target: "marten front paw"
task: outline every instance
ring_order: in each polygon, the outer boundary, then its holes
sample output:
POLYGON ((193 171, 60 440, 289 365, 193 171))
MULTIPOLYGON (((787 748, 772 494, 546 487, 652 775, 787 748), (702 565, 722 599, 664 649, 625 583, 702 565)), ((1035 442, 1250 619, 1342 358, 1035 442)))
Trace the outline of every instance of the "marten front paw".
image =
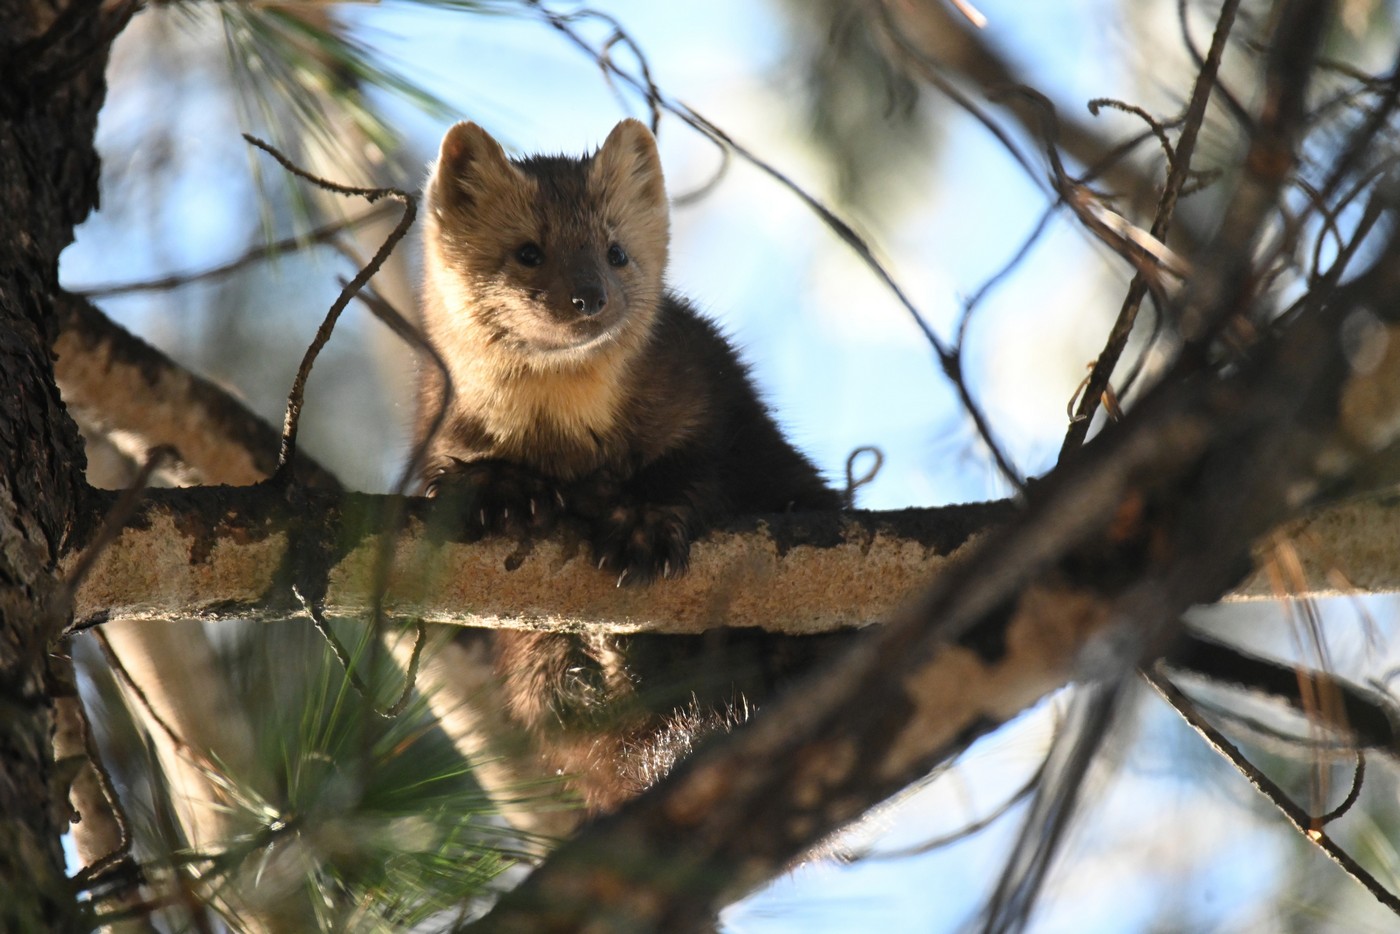
POLYGON ((520 465, 500 460, 455 461, 438 469, 428 480, 424 494, 445 501, 448 509, 459 515, 469 539, 491 534, 519 535, 546 531, 554 525, 564 505, 563 497, 554 484, 520 465))
POLYGON ((696 525, 692 511, 684 507, 673 507, 623 504, 615 506, 594 521, 592 544, 599 568, 619 573, 618 586, 648 583, 658 577, 673 578, 684 574, 688 566, 689 548, 696 525))

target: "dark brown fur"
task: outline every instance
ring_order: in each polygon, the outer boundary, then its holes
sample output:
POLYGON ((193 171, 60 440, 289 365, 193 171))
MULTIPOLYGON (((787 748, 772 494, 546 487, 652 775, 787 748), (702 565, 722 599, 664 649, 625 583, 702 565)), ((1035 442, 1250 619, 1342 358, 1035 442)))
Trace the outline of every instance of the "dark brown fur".
MULTIPOLYGON (((734 351, 710 322, 662 286, 668 251, 668 208, 656 146, 645 126, 628 119, 617 126, 597 154, 581 158, 538 157, 509 161, 495 141, 475 124, 458 124, 447 135, 426 192, 424 330, 450 368, 453 392, 424 470, 425 491, 456 499, 462 519, 474 533, 542 531, 562 512, 586 521, 596 562, 629 584, 685 573, 690 542, 723 517, 746 512, 839 508, 840 498, 777 429, 734 351)), ((592 807, 609 808, 655 775, 666 744, 684 747, 695 723, 731 719, 743 691, 758 690, 773 679, 760 636, 715 635, 694 640, 582 638, 503 632, 494 638, 513 716, 543 737, 557 767, 580 775, 580 785, 592 807)), ((446 399, 441 379, 426 369, 420 395, 420 436, 446 399)))

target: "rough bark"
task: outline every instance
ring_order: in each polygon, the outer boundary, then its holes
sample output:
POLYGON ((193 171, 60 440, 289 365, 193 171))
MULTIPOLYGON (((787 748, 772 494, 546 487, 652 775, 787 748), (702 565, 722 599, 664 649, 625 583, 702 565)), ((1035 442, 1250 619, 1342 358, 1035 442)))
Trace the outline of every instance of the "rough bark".
POLYGON ((104 549, 76 592, 77 615, 84 626, 115 618, 147 619, 283 618, 306 614, 291 588, 322 604, 327 615, 364 618, 371 606, 370 580, 385 534, 392 534, 395 561, 385 604, 391 615, 455 624, 633 632, 699 633, 719 625, 758 626, 778 633, 807 634, 869 623, 886 617, 975 534, 1015 513, 1007 502, 883 513, 813 513, 748 517, 695 543, 690 573, 677 581, 650 588, 622 588, 595 568, 578 528, 533 542, 496 538, 470 543, 444 538, 430 501, 416 501, 402 531, 387 522, 396 502, 389 496, 291 491, 263 487, 150 490, 120 533, 104 549))
POLYGON ((52 363, 58 255, 97 200, 98 159, 93 146, 96 116, 105 91, 103 74, 109 42, 124 15, 114 7, 103 14, 96 0, 52 4, 30 0, 0 0, 0 157, 0 419, 0 597, 0 692, 5 710, 0 722, 0 822, 0 888, 10 894, 0 902, 0 928, 12 931, 59 931, 79 928, 81 915, 65 877, 60 836, 65 827, 66 788, 59 788, 53 761, 53 703, 46 686, 46 658, 61 625, 59 559, 74 533, 81 493, 83 457, 75 427, 64 411, 54 381, 52 363))
MULTIPOLYGON (((690 575, 652 588, 620 588, 594 568, 577 534, 569 532, 530 543, 494 538, 472 543, 444 540, 432 531, 430 503, 421 504, 395 539, 396 571, 392 573, 386 605, 392 615, 470 626, 695 634, 718 625, 756 626, 777 632, 811 634, 887 620, 940 569, 960 566, 965 544, 1010 522, 1018 512, 1010 501, 884 513, 782 515, 750 518, 697 541, 690 575)), ((371 610, 370 569, 382 544, 380 516, 393 505, 388 497, 310 493, 291 511, 277 489, 260 487, 151 492, 130 522, 103 551, 76 595, 76 619, 85 626, 120 617, 150 620, 305 617, 306 609, 289 594, 292 583, 322 594, 327 615, 365 619, 371 610)), ((1385 496, 1354 500, 1292 520, 1258 543, 1254 559, 1262 568, 1281 547, 1295 554, 1302 573, 1282 594, 1267 569, 1252 573, 1229 591, 1228 600, 1400 592, 1400 557, 1393 545, 1400 501, 1385 496)))

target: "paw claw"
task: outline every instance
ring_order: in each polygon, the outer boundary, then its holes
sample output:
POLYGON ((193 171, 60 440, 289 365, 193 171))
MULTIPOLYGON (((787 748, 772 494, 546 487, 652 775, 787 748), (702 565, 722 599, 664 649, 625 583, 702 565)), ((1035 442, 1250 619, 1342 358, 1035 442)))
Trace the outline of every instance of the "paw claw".
POLYGON ((592 530, 594 555, 598 557, 598 566, 625 569, 617 581, 617 586, 645 584, 661 578, 674 579, 685 575, 691 532, 691 516, 681 507, 640 505, 625 501, 612 506, 596 521, 592 530))

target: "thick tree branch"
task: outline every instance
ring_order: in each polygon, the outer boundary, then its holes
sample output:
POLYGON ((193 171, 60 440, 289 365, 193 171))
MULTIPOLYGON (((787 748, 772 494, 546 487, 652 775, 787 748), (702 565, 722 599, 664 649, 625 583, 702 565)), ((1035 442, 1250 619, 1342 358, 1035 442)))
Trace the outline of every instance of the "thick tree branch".
MULTIPOLYGON (((431 534, 429 503, 421 503, 399 539, 387 604, 390 614, 458 625, 694 633, 717 626, 757 626, 777 632, 809 634, 886 620, 934 574, 957 564, 968 541, 1010 522, 1017 512, 1009 501, 883 513, 774 515, 743 520, 696 543, 691 571, 685 578, 647 589, 617 588, 613 579, 598 573, 577 533, 528 542, 492 538, 474 543, 443 541, 431 534)), ((311 492, 293 511, 274 487, 151 490, 136 516, 105 551, 76 593, 76 618, 81 628, 115 618, 171 621, 192 618, 287 618, 307 615, 287 589, 292 582, 318 580, 325 585, 324 610, 330 616, 363 617, 370 613, 369 572, 380 541, 376 517, 388 507, 387 497, 311 492)), ((1253 574, 1230 592, 1229 599, 1400 592, 1400 554, 1394 547, 1394 530, 1400 523, 1400 498, 1354 500, 1287 523, 1261 547, 1284 541, 1297 552, 1306 576, 1302 591, 1277 594, 1264 573, 1253 574)))
MULTIPOLYGON (((435 534, 431 501, 418 502, 398 540, 385 606, 390 615, 469 625, 696 633, 718 626, 755 626, 800 635, 869 623, 889 616, 907 594, 952 557, 972 536, 1012 517, 1015 507, 1006 502, 884 513, 784 514, 745 519, 694 544, 691 572, 678 581, 651 588, 618 588, 613 578, 598 572, 577 529, 536 541, 489 539, 474 543, 448 541, 435 534)), ((75 594, 80 628, 109 619, 280 618, 306 615, 290 591, 322 595, 323 610, 330 616, 364 617, 371 610, 370 575, 393 502, 388 496, 302 492, 290 504, 276 486, 149 491, 137 514, 100 557, 75 594)))

